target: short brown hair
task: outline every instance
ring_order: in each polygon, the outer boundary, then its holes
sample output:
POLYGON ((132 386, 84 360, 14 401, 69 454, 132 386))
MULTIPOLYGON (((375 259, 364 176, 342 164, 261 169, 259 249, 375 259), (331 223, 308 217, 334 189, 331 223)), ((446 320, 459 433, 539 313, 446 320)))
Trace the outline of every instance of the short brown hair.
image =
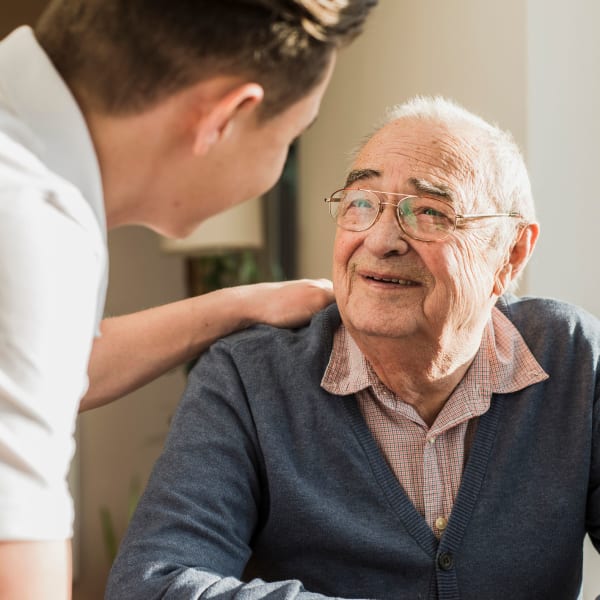
POLYGON ((36 28, 36 35, 58 70, 75 92, 94 110, 114 115, 135 113, 197 82, 219 74, 238 74, 263 86, 266 91, 261 113, 265 119, 274 116, 304 96, 321 81, 334 49, 347 43, 360 33, 367 15, 378 0, 54 0, 43 14, 36 28))

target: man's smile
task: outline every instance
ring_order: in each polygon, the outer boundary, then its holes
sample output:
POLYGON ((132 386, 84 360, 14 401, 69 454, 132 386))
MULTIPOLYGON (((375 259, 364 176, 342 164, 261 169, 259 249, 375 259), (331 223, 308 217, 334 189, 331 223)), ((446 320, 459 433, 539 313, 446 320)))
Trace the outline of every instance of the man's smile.
POLYGON ((364 280, 368 282, 374 282, 380 284, 387 284, 400 287, 417 287, 422 286, 422 282, 411 276, 402 275, 397 273, 387 273, 363 270, 365 271, 356 270, 356 274, 364 280))

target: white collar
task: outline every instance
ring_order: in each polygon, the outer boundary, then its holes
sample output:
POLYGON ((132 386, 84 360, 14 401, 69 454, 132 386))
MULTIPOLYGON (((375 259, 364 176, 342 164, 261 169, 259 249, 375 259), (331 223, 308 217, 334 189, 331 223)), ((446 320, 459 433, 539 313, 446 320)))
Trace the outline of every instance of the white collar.
POLYGON ((84 118, 74 97, 37 41, 31 28, 25 25, 14 31, 0 43, 0 92, 3 102, 29 130, 27 144, 30 148, 48 168, 77 187, 90 205, 97 218, 102 234, 106 240, 106 220, 100 169, 91 136, 84 118))

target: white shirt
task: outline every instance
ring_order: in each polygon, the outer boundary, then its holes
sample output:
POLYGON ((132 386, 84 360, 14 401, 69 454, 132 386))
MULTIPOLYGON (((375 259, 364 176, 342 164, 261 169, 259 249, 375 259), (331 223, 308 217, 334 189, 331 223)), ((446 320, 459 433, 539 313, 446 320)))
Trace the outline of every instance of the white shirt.
POLYGON ((87 367, 91 346, 103 311, 107 280, 106 228, 100 173, 91 138, 83 117, 72 95, 27 27, 19 28, 0 43, 0 540, 62 540, 72 536, 73 509, 66 479, 74 448, 73 437, 79 402, 87 387, 87 367))

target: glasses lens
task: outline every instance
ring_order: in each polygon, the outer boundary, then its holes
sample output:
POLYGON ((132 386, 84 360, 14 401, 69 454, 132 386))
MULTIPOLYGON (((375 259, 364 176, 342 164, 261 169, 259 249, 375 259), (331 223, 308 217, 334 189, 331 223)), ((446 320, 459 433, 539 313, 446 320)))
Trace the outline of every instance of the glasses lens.
POLYGON ((379 211, 379 201, 377 197, 374 193, 362 190, 355 189, 351 190, 341 190, 332 195, 329 205, 331 215, 335 219, 338 226, 351 231, 362 231, 369 228, 375 220, 379 211))
POLYGON ((445 202, 431 198, 410 196, 398 204, 398 213, 407 234, 417 239, 427 241, 435 241, 443 239, 449 235, 455 228, 455 211, 445 202))

